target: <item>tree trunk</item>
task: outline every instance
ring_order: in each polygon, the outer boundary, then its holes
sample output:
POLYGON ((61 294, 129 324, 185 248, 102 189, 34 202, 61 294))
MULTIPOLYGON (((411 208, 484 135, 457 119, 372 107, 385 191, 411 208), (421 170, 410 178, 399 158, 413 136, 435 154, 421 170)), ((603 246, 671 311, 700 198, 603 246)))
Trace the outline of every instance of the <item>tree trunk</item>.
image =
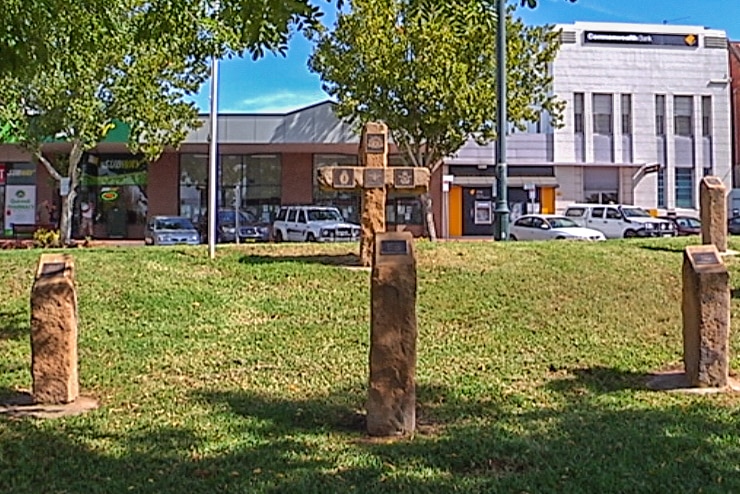
POLYGON ((436 241, 437 239, 436 226, 434 222, 434 215, 433 208, 432 197, 430 193, 426 193, 421 195, 421 199, 423 204, 426 227, 428 235, 431 241, 436 241))
POLYGON ((70 154, 67 173, 70 180, 68 195, 62 197, 62 205, 60 217, 60 242, 64 245, 70 244, 72 240, 72 219, 74 204, 77 193, 77 188, 79 181, 79 165, 82 155, 82 147, 79 141, 74 140, 70 154))

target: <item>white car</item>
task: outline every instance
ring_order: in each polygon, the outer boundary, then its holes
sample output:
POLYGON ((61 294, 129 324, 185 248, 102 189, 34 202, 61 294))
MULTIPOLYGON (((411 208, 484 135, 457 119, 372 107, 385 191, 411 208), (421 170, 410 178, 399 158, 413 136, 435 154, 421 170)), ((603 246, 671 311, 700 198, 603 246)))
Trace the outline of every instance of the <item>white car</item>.
POLYGON ((337 208, 322 206, 282 206, 273 224, 272 230, 274 242, 290 241, 309 242, 336 242, 357 241, 360 237, 360 225, 346 222, 337 208))
POLYGON ((676 235, 676 230, 671 221, 666 220, 651 216, 647 211, 640 207, 628 205, 578 204, 571 204, 563 214, 581 226, 595 229, 602 232, 608 238, 655 237, 671 237, 676 235))
POLYGON ((545 214, 531 214, 522 216, 515 220, 510 227, 510 239, 515 241, 518 240, 558 240, 563 239, 597 241, 601 241, 606 239, 603 233, 595 229, 581 227, 572 220, 564 216, 545 214))

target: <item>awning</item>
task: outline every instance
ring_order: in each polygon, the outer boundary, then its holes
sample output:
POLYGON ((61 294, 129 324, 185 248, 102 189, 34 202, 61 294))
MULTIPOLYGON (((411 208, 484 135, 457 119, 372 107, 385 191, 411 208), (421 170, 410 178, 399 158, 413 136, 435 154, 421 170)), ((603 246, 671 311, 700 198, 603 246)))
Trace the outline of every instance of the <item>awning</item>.
MULTIPOLYGON (((524 187, 525 184, 533 184, 538 187, 558 187, 559 185, 556 178, 551 176, 533 176, 523 177, 517 176, 515 177, 508 177, 507 182, 508 187, 519 188, 524 187)), ((461 186, 482 187, 493 186, 497 182, 494 176, 461 176, 455 175, 452 184, 461 186)))

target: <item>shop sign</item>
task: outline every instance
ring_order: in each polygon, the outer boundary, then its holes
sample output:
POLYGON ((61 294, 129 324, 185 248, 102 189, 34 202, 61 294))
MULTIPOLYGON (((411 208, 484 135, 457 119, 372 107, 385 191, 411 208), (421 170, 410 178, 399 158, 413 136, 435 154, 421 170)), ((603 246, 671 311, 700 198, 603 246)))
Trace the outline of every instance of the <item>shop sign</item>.
POLYGON ((4 163, 0 163, 0 185, 4 185, 6 182, 6 166, 4 163))
POLYGON ((9 185, 36 185, 36 165, 32 163, 14 163, 7 168, 5 173, 6 179, 6 183, 9 185))
POLYGON ((111 202, 117 200, 119 196, 119 194, 117 190, 107 190, 103 192, 100 195, 101 200, 107 202, 111 202))
POLYGON ((661 46, 698 47, 699 36, 695 34, 671 34, 649 33, 623 32, 599 31, 584 31, 584 43, 613 44, 642 45, 661 46))
POLYGON ((126 159, 107 159, 102 156, 98 164, 88 163, 85 167, 85 171, 81 180, 81 184, 89 186, 114 186, 137 185, 147 185, 147 162, 136 158, 126 159))

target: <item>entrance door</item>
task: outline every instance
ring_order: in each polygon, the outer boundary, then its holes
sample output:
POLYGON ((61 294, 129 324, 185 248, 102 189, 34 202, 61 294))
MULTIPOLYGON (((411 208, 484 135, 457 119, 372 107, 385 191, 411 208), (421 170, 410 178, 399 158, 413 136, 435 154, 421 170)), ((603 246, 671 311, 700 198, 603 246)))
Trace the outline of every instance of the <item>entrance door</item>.
POLYGON ((495 205, 492 196, 492 191, 490 187, 479 188, 463 187, 462 199, 463 201, 463 235, 476 236, 493 236, 493 213, 495 205))

